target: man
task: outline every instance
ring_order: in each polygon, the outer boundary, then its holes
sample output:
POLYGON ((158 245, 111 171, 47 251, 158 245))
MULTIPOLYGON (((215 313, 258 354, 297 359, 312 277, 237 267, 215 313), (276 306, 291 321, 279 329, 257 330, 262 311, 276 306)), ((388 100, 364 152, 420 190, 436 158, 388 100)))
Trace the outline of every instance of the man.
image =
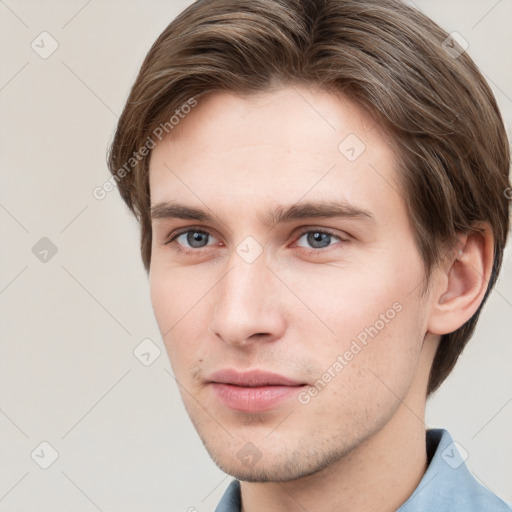
POLYGON ((223 471, 235 477, 219 504, 217 512, 340 511, 499 511, 511 508, 472 478, 447 430, 426 430, 424 418, 426 399, 448 375, 472 333, 482 307, 498 276, 509 225, 508 177, 510 156, 506 134, 493 95, 468 55, 443 31, 420 12, 392 0, 207 0, 194 3, 166 28, 148 53, 120 119, 110 153, 109 166, 124 200, 141 223, 141 253, 149 277, 153 308, 186 409, 211 457, 223 471))

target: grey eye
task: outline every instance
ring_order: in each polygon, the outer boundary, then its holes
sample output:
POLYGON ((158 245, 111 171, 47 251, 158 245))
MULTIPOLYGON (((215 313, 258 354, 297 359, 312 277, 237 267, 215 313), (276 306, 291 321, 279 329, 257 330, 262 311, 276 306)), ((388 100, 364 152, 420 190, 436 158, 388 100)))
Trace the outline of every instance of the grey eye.
POLYGON ((188 244, 190 248, 201 248, 206 246, 210 235, 205 232, 195 230, 191 230, 180 234, 176 239, 182 246, 188 244), (186 243, 185 244, 178 239, 185 237, 186 243))
MULTIPOLYGON (((331 245, 331 239, 336 238, 340 239, 336 236, 326 232, 318 231, 310 231, 305 233, 300 237, 298 241, 299 241, 305 237, 307 242, 311 248, 316 249, 320 249, 331 245)), ((302 244, 298 243, 299 247, 302 244)))

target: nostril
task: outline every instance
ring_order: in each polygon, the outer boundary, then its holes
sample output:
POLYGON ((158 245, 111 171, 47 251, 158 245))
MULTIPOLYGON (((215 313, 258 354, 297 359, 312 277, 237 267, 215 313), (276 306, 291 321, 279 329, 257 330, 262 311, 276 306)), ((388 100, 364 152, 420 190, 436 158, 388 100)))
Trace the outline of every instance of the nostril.
POLYGON ((248 340, 258 340, 262 338, 267 338, 272 335, 270 335, 270 333, 261 332, 263 333, 254 333, 253 335, 249 336, 248 340))

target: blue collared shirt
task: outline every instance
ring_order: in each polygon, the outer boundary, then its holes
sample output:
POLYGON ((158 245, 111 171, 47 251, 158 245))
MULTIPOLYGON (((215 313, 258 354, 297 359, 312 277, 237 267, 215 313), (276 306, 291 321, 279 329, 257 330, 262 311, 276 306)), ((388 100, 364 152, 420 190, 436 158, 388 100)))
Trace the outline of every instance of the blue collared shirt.
MULTIPOLYGON (((399 508, 396 512, 511 512, 512 508, 478 482, 470 472, 464 462, 464 458, 448 432, 443 429, 431 429, 426 432, 427 446, 427 454, 433 454, 431 461, 420 483, 408 500, 399 508)), ((215 512, 240 512, 241 504, 240 481, 234 479, 228 487, 217 507, 215 512)))

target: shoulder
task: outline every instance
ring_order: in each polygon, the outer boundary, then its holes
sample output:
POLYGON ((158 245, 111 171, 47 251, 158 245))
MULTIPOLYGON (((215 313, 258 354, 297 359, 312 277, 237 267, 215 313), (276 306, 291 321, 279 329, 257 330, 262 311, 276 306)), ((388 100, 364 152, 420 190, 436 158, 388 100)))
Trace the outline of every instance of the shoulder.
POLYGON ((512 512, 512 507, 506 503, 493 493, 477 482, 474 483, 481 488, 469 497, 471 501, 468 504, 467 510, 472 510, 480 512, 482 511, 503 512, 512 512))
POLYGON ((478 482, 469 470, 465 463, 467 455, 462 447, 452 439, 448 431, 441 429, 427 430, 427 450, 431 456, 431 460, 426 472, 417 488, 408 500, 396 512, 429 512, 433 510, 440 512, 511 512, 512 508, 492 492, 478 482))

